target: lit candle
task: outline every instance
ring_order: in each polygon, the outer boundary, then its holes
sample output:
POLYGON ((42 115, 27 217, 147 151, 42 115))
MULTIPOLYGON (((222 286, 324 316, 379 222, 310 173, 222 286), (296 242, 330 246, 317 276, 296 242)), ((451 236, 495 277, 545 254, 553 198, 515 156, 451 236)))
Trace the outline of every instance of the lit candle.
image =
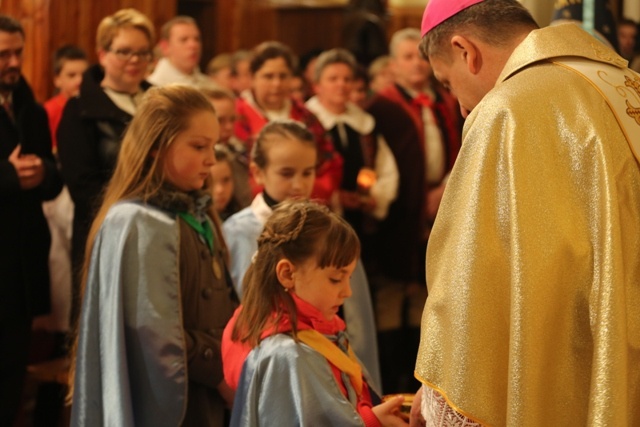
POLYGON ((376 183, 377 177, 375 171, 370 168, 365 167, 360 169, 357 178, 358 189, 360 193, 368 194, 371 187, 376 183))

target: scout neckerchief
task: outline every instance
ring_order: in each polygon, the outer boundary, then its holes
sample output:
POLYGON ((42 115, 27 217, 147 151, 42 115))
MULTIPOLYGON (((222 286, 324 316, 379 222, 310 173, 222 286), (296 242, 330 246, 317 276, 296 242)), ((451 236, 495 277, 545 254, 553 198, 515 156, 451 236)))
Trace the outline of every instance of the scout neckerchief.
POLYGON ((350 402, 355 405, 359 396, 361 396, 363 387, 362 369, 357 359, 350 346, 343 341, 342 346, 346 347, 344 351, 340 348, 340 332, 338 335, 338 346, 318 331, 312 329, 308 329, 297 332, 298 339, 321 354, 331 363, 337 367, 340 371, 348 376, 350 384, 345 381, 345 386, 348 393, 350 402))
POLYGON ((213 230, 210 223, 206 217, 203 222, 198 221, 193 214, 186 212, 179 212, 177 215, 181 218, 193 229, 203 238, 209 248, 211 253, 213 253, 213 230))

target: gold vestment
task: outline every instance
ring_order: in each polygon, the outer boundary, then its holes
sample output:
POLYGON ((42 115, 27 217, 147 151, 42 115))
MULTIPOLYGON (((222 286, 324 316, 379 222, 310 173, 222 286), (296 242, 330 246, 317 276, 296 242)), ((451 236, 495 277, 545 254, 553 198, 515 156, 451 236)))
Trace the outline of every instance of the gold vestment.
MULTIPOLYGON (((498 426, 640 426, 640 168, 615 117, 601 94, 585 78, 553 61, 576 56, 614 65, 612 75, 622 71, 621 57, 606 49, 607 55, 592 37, 571 23, 533 31, 513 52, 495 86, 468 117, 464 130, 463 145, 450 177, 431 236, 427 256, 427 279, 429 295, 422 318, 421 343, 416 366, 416 378, 444 395, 451 407, 475 421, 498 426)), ((628 101, 640 107, 640 93, 628 101)))

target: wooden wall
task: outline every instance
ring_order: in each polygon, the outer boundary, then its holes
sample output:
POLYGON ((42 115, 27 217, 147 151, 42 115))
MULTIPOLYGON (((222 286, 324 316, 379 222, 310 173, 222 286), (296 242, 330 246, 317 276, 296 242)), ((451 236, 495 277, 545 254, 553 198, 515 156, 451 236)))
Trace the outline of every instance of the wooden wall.
POLYGON ((237 19, 238 23, 233 30, 235 35, 232 41, 232 49, 248 49, 266 40, 276 40, 287 44, 297 54, 302 54, 314 48, 320 48, 325 49, 342 46, 342 32, 345 10, 343 6, 329 5, 320 5, 313 7, 306 5, 277 5, 265 0, 236 0, 238 14, 237 19))
POLYGON ((19 20, 23 24, 26 35, 26 43, 24 55, 23 73, 33 88, 37 98, 41 103, 53 95, 52 72, 52 53, 59 47, 68 43, 77 44, 87 52, 92 63, 96 60, 95 45, 95 35, 98 24, 106 16, 122 8, 133 7, 146 14, 158 30, 164 22, 174 16, 176 11, 175 3, 170 1, 142 0, 0 0, 0 13, 11 15, 19 20))
POLYGON ((203 69, 208 60, 218 53, 234 51, 238 49, 249 49, 264 40, 278 40, 289 44, 295 53, 300 54, 314 48, 328 48, 340 46, 344 8, 339 6, 310 7, 306 6, 284 7, 273 7, 266 0, 53 0, 0 0, 0 13, 8 14, 20 20, 25 29, 26 37, 23 72, 33 88, 38 100, 42 103, 53 94, 51 57, 56 48, 68 43, 77 44, 87 52, 92 63, 96 60, 95 47, 95 31, 102 18, 122 8, 133 7, 146 14, 152 21, 158 31, 164 22, 179 13, 193 16, 201 27, 203 42, 203 69))

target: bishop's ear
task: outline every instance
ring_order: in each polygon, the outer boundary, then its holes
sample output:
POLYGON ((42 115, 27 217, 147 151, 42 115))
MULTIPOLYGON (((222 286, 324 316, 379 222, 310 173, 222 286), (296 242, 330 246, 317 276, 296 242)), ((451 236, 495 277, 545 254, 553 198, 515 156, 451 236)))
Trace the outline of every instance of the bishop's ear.
POLYGON ((464 62, 468 70, 472 74, 478 74, 482 66, 482 57, 480 52, 476 43, 464 36, 460 35, 456 35, 451 38, 451 44, 454 60, 460 60, 464 62))

